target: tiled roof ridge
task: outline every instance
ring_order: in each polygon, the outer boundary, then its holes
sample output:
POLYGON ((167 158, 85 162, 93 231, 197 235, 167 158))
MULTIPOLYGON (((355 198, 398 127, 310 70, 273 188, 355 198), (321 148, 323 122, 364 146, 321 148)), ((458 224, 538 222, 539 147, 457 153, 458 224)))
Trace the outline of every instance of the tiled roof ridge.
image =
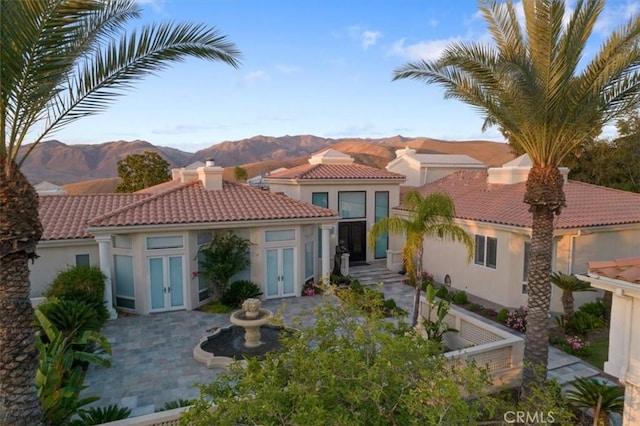
POLYGON ((573 184, 577 184, 585 186, 594 187, 599 189, 617 193, 621 193, 628 196, 640 197, 640 193, 637 193, 616 188, 613 188, 605 186, 589 183, 571 179, 569 179, 568 182, 573 184))
MULTIPOLYGON (((176 192, 193 185, 201 184, 201 182, 196 179, 184 183, 175 187, 159 193, 146 195, 146 197, 136 201, 132 203, 107 213, 94 217, 87 221, 87 225, 104 220, 133 208, 137 207, 141 205, 176 192)), ((146 194, 138 194, 143 196, 146 194)))
POLYGON ((68 198, 72 197, 79 198, 85 198, 104 197, 108 196, 111 197, 115 196, 118 197, 133 196, 137 196, 141 198, 150 196, 148 194, 140 193, 109 193, 105 192, 105 193, 81 194, 56 194, 46 195, 46 198, 51 200, 57 198, 68 198))

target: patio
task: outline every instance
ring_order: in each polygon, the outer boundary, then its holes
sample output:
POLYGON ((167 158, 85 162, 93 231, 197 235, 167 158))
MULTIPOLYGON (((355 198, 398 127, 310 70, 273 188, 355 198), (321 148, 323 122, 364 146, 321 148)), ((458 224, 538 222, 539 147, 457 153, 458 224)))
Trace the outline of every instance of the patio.
MULTIPOLYGON (((211 314, 198 311, 179 311, 152 315, 122 317, 108 323, 103 332, 113 346, 112 368, 89 367, 84 383, 89 387, 83 392, 83 396, 95 395, 101 397, 96 406, 118 404, 132 409, 131 417, 151 413, 163 407, 165 403, 173 400, 195 398, 200 394, 196 384, 212 382, 222 370, 209 369, 192 358, 192 351, 202 335, 213 328, 229 325, 229 314, 211 314)), ((386 297, 395 299, 398 305, 409 312, 412 310, 413 289, 401 283, 402 277, 385 269, 383 263, 351 268, 351 275, 360 279, 363 284, 371 284, 382 278, 385 282, 383 289, 386 297)), ((563 384, 577 377, 589 377, 601 374, 599 370, 583 363, 580 359, 562 352, 550 347, 549 376, 557 378, 563 384)), ((280 309, 285 324, 290 324, 295 316, 305 325, 313 321, 310 310, 320 302, 324 296, 313 296, 264 301, 262 306, 275 312, 280 309)), ((479 320, 488 321, 480 316, 476 316, 479 320)), ((507 331, 518 334, 505 327, 507 331)))

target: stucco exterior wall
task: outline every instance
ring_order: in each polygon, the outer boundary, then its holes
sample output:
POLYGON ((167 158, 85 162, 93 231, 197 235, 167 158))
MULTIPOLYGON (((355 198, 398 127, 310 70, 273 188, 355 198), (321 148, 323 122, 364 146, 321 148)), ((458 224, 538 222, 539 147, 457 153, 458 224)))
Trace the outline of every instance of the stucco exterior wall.
POLYGON ((40 257, 33 262, 29 262, 31 290, 30 297, 41 297, 48 286, 59 272, 63 271, 69 267, 76 266, 76 255, 89 254, 90 258, 90 264, 93 266, 99 266, 98 244, 92 239, 86 239, 84 240, 62 241, 58 243, 49 242, 45 242, 38 244, 36 252, 40 257))
POLYGON ((388 171, 401 174, 406 176, 406 180, 404 185, 413 187, 420 186, 424 183, 422 183, 421 167, 418 162, 414 161, 407 161, 406 159, 402 159, 398 161, 392 161, 386 168, 388 171))

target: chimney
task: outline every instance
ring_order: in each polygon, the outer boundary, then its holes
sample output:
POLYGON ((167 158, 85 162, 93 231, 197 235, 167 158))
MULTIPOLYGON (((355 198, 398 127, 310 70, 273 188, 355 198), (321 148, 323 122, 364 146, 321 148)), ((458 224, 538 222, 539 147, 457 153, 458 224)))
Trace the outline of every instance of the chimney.
POLYGON ((215 162, 213 158, 210 158, 205 160, 205 166, 208 167, 213 167, 215 166, 215 162))
POLYGON ((396 157, 397 158, 407 155, 411 155, 416 153, 416 150, 408 147, 403 148, 405 149, 399 149, 395 151, 396 157))
POLYGON ((214 166, 214 162, 211 158, 211 160, 206 160, 205 167, 201 167, 197 168, 197 174, 198 178, 202 183, 206 191, 213 190, 222 190, 223 186, 223 180, 222 178, 223 168, 218 166, 214 166))

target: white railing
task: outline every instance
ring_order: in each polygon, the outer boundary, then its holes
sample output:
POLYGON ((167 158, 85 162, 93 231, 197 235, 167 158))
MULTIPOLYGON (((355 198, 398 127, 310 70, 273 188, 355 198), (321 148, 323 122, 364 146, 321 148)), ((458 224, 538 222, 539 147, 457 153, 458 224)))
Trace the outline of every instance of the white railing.
MULTIPOLYGON (((495 386, 515 386, 519 384, 522 372, 524 352, 524 340, 486 321, 477 318, 458 306, 451 305, 449 313, 444 319, 447 324, 459 332, 446 333, 443 340, 444 345, 452 350, 444 354, 453 364, 459 364, 475 361, 478 366, 487 368, 495 386)), ((420 305, 420 312, 426 312, 426 299, 422 297, 420 305)))
POLYGON ((153 413, 145 415, 133 417, 117 421, 102 424, 101 426, 178 426, 181 414, 190 407, 181 407, 175 409, 153 413))

